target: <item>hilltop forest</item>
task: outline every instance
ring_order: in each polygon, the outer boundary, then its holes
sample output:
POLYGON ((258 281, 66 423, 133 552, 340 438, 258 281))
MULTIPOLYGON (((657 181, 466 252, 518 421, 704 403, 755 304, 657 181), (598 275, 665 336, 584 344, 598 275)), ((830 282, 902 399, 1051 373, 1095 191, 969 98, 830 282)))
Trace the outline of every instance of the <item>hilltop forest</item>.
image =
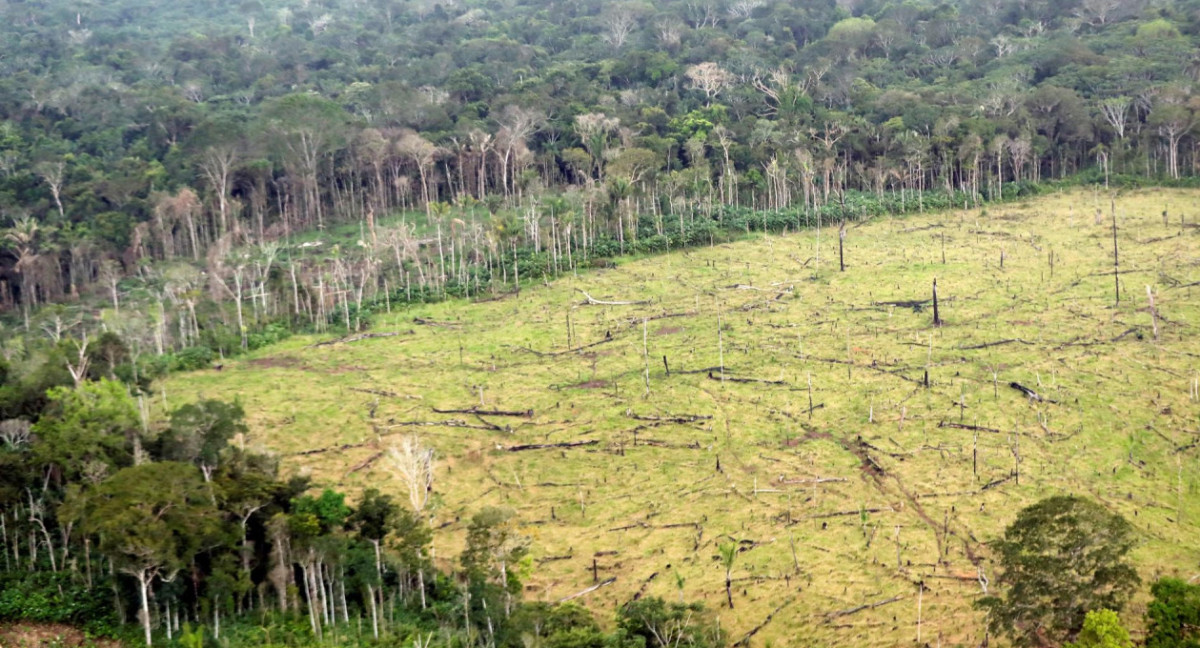
MULTIPOLYGON (((1200 0, 445 0, 0 0, 0 621, 33 620, 147 645, 377 645, 614 648, 726 645, 731 638, 711 609, 685 597, 685 579, 677 571, 678 600, 638 594, 614 611, 589 610, 573 600, 609 584, 592 560, 592 587, 553 603, 521 600, 534 568, 530 541, 512 509, 482 505, 433 527, 435 452, 411 435, 351 471, 387 456, 405 492, 339 491, 247 439, 255 413, 227 394, 166 394, 169 374, 236 376, 224 363, 302 333, 339 336, 309 347, 416 333, 369 331, 394 309, 464 298, 484 303, 517 297, 536 283, 614 266, 612 259, 709 246, 759 232, 818 231, 815 274, 821 258, 820 230, 843 242, 849 226, 882 216, 955 210, 977 214, 1056 189, 1090 188, 1096 205, 1069 206, 1071 241, 1048 253, 1051 281, 1058 249, 1080 268, 1099 259, 1085 224, 1111 204, 1113 253, 1117 245, 1117 198, 1101 206, 1099 190, 1200 186, 1200 42, 1200 0), (453 555, 435 555, 434 534, 453 525, 453 555)), ((1140 578, 1122 560, 1135 544, 1128 521, 1084 500, 1061 498, 1030 511, 996 547, 1012 567, 995 581, 1012 596, 985 598, 991 627, 1031 646, 1102 634, 1140 578), (1062 583, 1019 578, 1024 548, 1056 516, 1073 516, 1113 543, 1090 588, 1048 620, 1014 609, 1026 583, 1038 597, 1062 583)), ((1160 646, 1195 645, 1200 587, 1167 578, 1153 585, 1147 635, 1160 646)), ((585 347, 567 314, 566 352, 502 346, 480 336, 466 354, 526 353, 547 365, 626 333, 597 318, 585 347)), ((1186 277, 1191 224, 1162 211, 1163 237, 1135 241, 1138 262, 1148 265, 1162 242, 1180 246, 1157 266, 1186 277)), ((982 230, 977 220, 972 251, 1001 234, 1014 240, 997 258, 1045 282, 1033 234, 982 230)), ((483 416, 535 419, 534 410, 439 409, 473 418, 456 427, 511 434, 483 416)), ((737 557, 751 548, 713 542, 731 615, 737 557)), ((728 320, 715 316, 720 365, 684 372, 725 386, 728 320)), ((881 484, 878 448, 860 438, 844 445, 881 484)), ((465 366, 462 322, 444 319, 413 323, 457 338, 459 371, 465 366)), ((871 253, 911 260, 899 234, 855 259, 865 268, 871 253)), ((535 439, 495 451, 584 447, 600 440, 552 443, 535 439)), ((847 328, 845 373, 903 374, 855 361, 847 328)), ((646 398, 652 386, 647 317, 639 321, 646 398)), ((1187 381, 1194 353, 1182 350, 1162 372, 1187 381)), ((922 388, 930 394, 933 334, 903 344, 929 349, 922 388)), ((901 299, 886 312, 921 316, 926 302, 901 299)), ((1197 445, 1178 446, 1178 518, 1184 510, 1182 456, 1197 445)), ((1141 340, 1150 333, 1134 327, 1096 345, 1141 340)), ((1058 403, 1014 381, 1032 407, 1058 403)), ((618 389, 580 374, 567 388, 618 389)), ((604 301, 584 292, 585 306, 645 305, 647 301, 604 301)), ((376 389, 368 417, 374 427, 380 400, 406 396, 376 389)), ((1021 451, 1013 445, 1016 473, 981 488, 1020 482, 1021 451)), ((1139 203, 1138 226, 1158 227, 1156 212, 1139 203)), ((1181 347, 1190 325, 1161 319, 1181 347)), ((768 310, 797 292, 772 285, 768 310)), ((736 377, 737 384, 786 385, 784 380, 736 377)), ((1146 285, 1157 345, 1161 315, 1146 285)), ((1002 386, 994 366, 987 389, 999 403, 1002 386)), ((1036 344, 1017 338, 962 348, 1036 344)), ((848 511, 867 533, 868 508, 848 511)), ((947 512, 937 545, 956 532, 947 512)), ((1115 272, 1117 309, 1130 303, 1115 272)), ((816 410, 810 373, 806 424, 816 410)), ((712 289, 761 291, 741 282, 712 289)), ((933 327, 941 325, 934 280, 933 327)))
POLYGON ((119 314, 123 300, 133 302, 121 326, 158 354, 200 347, 227 354, 300 326, 360 327, 359 313, 405 301, 489 292, 616 252, 661 250, 711 240, 715 230, 780 229, 874 214, 1002 199, 1053 179, 1182 181, 1195 175, 1198 98, 1190 90, 1200 76, 1200 4, 1141 0, 967 0, 955 2, 700 0, 657 2, 325 2, 6 2, 3 7, 0 95, 0 307, 30 326, 29 313, 39 305, 96 297, 119 314), (340 227, 343 237, 301 235, 340 227))

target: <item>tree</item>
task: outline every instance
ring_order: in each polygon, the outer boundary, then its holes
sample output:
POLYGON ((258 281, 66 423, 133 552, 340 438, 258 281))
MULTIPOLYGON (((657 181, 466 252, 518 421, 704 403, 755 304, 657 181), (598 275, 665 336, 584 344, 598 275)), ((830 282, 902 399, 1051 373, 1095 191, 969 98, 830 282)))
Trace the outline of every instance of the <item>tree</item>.
POLYGON ((407 435, 389 449, 389 455, 393 467, 406 485, 410 502, 415 513, 421 514, 427 504, 432 491, 434 460, 434 452, 432 448, 425 447, 417 435, 407 435))
POLYGON ((460 558, 461 566, 476 599, 486 598, 489 587, 499 580, 500 591, 503 595, 505 616, 510 613, 512 596, 521 592, 521 582, 514 568, 528 554, 529 538, 519 533, 515 512, 510 509, 485 507, 473 516, 468 527, 466 548, 460 558))
POLYGON ((123 469, 85 494, 79 492, 65 504, 60 514, 63 518, 80 522, 83 533, 99 538, 99 548, 120 572, 130 575, 137 581, 140 598, 140 617, 147 647, 152 644, 149 594, 155 580, 169 582, 202 550, 220 545, 227 536, 220 514, 210 503, 208 490, 198 471, 188 464, 161 461, 123 469))
POLYGON ((1037 646, 1054 645, 1074 637, 1081 631, 1087 611, 1101 608, 1119 610, 1140 580, 1136 570, 1125 560, 1135 541, 1132 527, 1123 517, 1109 512, 1099 503, 1073 496, 1054 496, 1023 509, 995 546, 1002 571, 997 580, 1004 594, 985 597, 977 605, 989 611, 989 627, 993 632, 1008 634, 1017 646, 1037 646))
POLYGON ((1194 585, 1176 578, 1163 578, 1154 583, 1151 588, 1151 593, 1154 598, 1147 610, 1148 631, 1145 644, 1147 648, 1200 648, 1200 585, 1194 585))
POLYGON ((633 637, 640 637, 647 648, 673 648, 685 646, 696 648, 724 646, 720 630, 707 623, 704 617, 704 607, 699 604, 668 603, 658 597, 646 597, 630 601, 618 610, 618 627, 633 637))
POLYGON ((722 565, 725 573, 725 585, 728 606, 731 610, 733 606, 731 587, 732 585, 732 570, 738 554, 738 545, 735 543, 720 544, 718 548, 722 565))
POLYGON ((229 403, 212 398, 180 407, 171 413, 169 426, 160 439, 164 457, 169 460, 195 463, 201 470, 206 482, 210 482, 218 463, 220 452, 235 435, 245 433, 247 428, 243 421, 244 411, 239 402, 229 403))
POLYGON ((102 378, 99 382, 84 382, 79 388, 57 387, 46 393, 49 401, 44 414, 32 428, 38 440, 34 447, 36 460, 42 465, 56 465, 59 477, 63 482, 77 481, 89 463, 98 462, 111 471, 129 465, 140 451, 141 420, 135 403, 122 383, 102 378))
POLYGON ((699 64, 691 66, 686 72, 687 77, 694 87, 704 93, 706 100, 706 106, 710 106, 719 93, 733 81, 733 75, 714 62, 704 62, 699 64))
POLYGON ((1111 610, 1101 609, 1088 612, 1085 618, 1083 627, 1076 641, 1064 644, 1064 648, 1133 648, 1133 643, 1129 636, 1128 630, 1123 627, 1117 614, 1111 610))

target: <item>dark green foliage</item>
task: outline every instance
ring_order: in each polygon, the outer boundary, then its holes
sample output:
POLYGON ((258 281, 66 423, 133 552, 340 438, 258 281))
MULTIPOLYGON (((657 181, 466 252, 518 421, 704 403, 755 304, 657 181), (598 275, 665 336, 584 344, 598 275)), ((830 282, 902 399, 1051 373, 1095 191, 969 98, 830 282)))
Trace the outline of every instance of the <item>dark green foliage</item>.
POLYGON ((66 573, 34 572, 0 572, 0 621, 30 621, 50 623, 62 623, 76 625, 95 633, 112 635, 120 624, 112 605, 111 592, 104 587, 107 583, 100 583, 98 587, 89 588, 66 573))
POLYGON ((1145 645, 1149 648, 1200 648, 1200 585, 1191 584, 1177 578, 1163 578, 1153 584, 1150 591, 1154 598, 1148 608, 1146 616, 1149 627, 1145 645))
POLYGON ((1018 646, 1038 645, 1047 641, 1060 642, 1073 638, 1082 627, 1087 611, 1098 609, 1120 610, 1140 581, 1137 571, 1127 562, 1127 555, 1135 543, 1134 530, 1128 522, 1092 500, 1069 496, 1056 496, 1044 500, 1022 510, 993 548, 998 556, 1001 572, 996 581, 1003 593, 982 598, 977 605, 989 612, 989 626, 993 632, 1009 635, 1018 646))
POLYGON ((325 535, 335 530, 339 530, 344 527, 351 513, 351 509, 345 504, 345 495, 329 489, 325 489, 318 498, 307 495, 297 498, 292 501, 293 516, 307 528, 312 527, 310 532, 315 535, 325 535))
POLYGON ((172 412, 168 429, 161 434, 160 441, 162 457, 168 460, 195 463, 207 472, 212 470, 219 462, 220 453, 235 435, 245 433, 247 429, 243 421, 244 413, 242 406, 238 402, 230 403, 210 399, 184 405, 172 412))

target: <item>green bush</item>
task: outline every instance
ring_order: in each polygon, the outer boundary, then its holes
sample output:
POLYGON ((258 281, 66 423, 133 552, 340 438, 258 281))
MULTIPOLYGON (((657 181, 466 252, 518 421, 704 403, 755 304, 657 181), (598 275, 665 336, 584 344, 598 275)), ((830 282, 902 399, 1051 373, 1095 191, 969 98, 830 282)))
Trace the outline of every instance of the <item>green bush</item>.
POLYGON ((49 623, 64 623, 81 627, 94 634, 110 636, 117 632, 119 625, 112 606, 111 591, 106 587, 98 584, 89 591, 83 584, 74 582, 66 573, 33 572, 29 573, 0 573, 0 621, 27 621, 49 623))
POLYGON ((212 363, 214 355, 212 348, 204 346, 195 346, 178 351, 171 356, 170 364, 170 368, 175 371, 186 371, 200 369, 209 367, 212 363))

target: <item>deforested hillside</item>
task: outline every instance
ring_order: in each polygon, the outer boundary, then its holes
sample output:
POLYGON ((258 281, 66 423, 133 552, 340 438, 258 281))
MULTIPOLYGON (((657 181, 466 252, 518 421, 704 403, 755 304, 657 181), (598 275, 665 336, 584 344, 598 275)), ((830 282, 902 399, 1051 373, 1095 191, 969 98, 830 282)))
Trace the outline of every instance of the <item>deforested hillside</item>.
MULTIPOLYGON (((700 248, 587 271, 503 297, 397 309, 377 315, 365 335, 297 337, 216 369, 174 376, 157 396, 172 404, 195 397, 240 399, 247 413, 246 447, 278 453, 286 471, 310 476, 315 485, 352 493, 368 488, 408 493, 395 449, 415 442, 436 456, 429 504, 436 561, 453 567, 473 512, 487 505, 513 509, 515 528, 531 542, 524 597, 549 602, 570 598, 602 611, 645 596, 703 601, 734 642, 753 633, 750 645, 813 645, 981 644, 985 618, 971 604, 997 587, 996 542, 1021 508, 1051 494, 1083 495, 1131 521, 1137 540, 1133 562, 1145 581, 1168 574, 1190 579, 1196 559, 1197 363, 1197 198, 1192 192, 1140 192, 1109 200, 1099 193, 1075 191, 1017 205, 877 221, 700 248), (727 601, 721 547, 736 546, 727 601), (1114 267, 1114 205, 1119 266, 1114 267)), ((1143 591, 1126 612, 1137 628, 1148 597, 1143 591)))

